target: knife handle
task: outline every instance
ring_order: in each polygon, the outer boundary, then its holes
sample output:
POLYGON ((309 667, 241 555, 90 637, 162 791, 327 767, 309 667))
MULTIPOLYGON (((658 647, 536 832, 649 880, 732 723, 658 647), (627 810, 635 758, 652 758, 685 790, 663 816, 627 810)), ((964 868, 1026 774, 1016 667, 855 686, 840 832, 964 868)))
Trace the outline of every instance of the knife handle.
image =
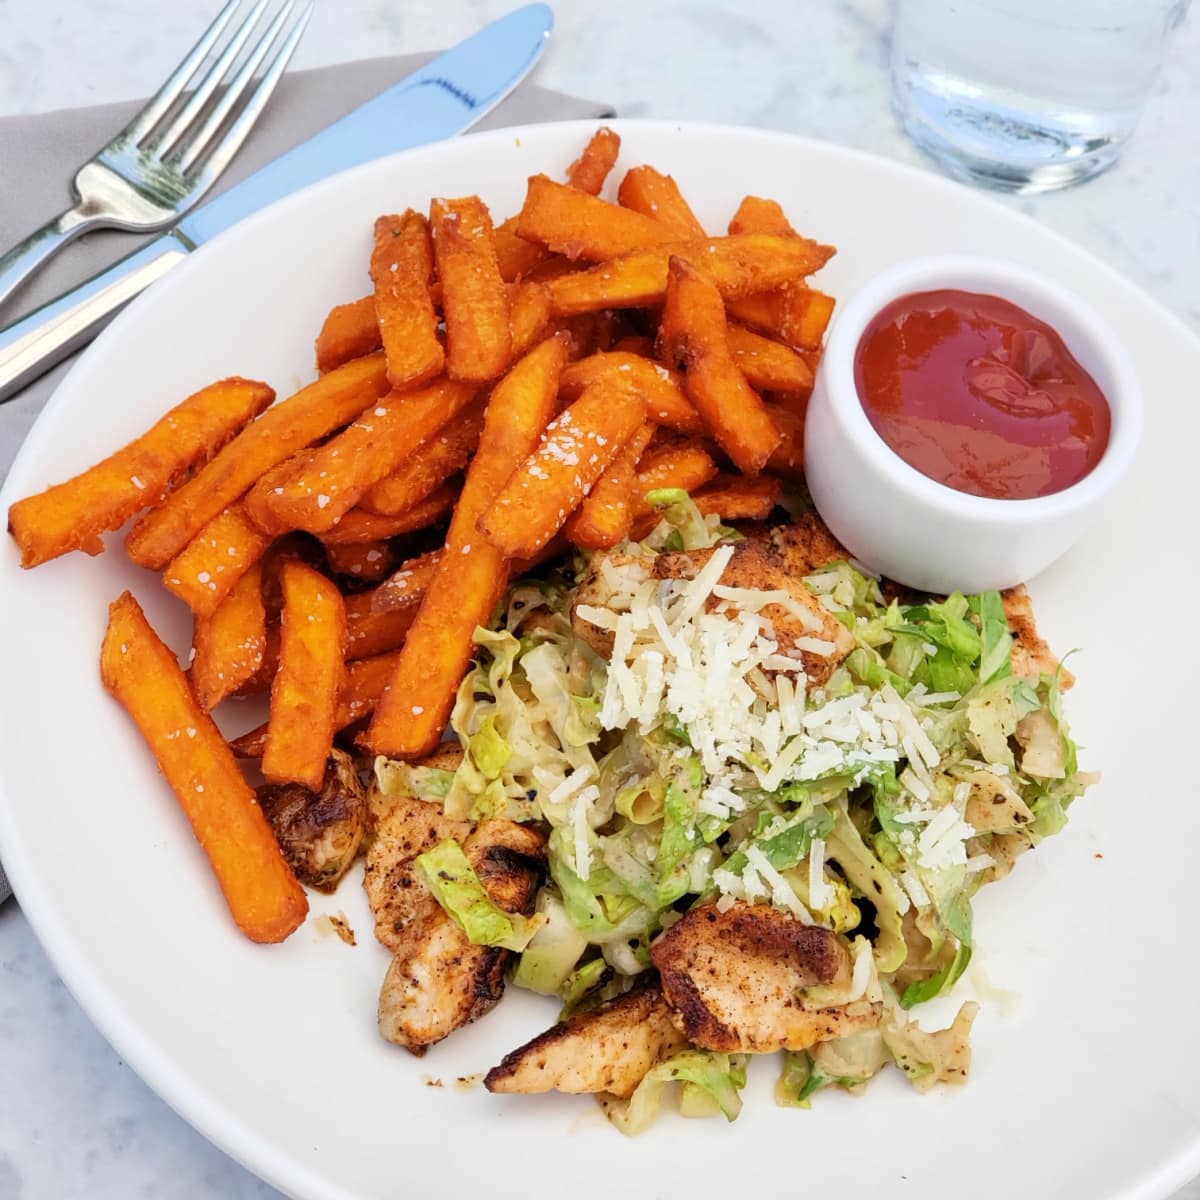
POLYGON ((0 404, 12 399, 19 391, 96 336, 123 307, 187 256, 190 246, 183 240, 170 232, 123 259, 110 268, 0 331, 0 404))

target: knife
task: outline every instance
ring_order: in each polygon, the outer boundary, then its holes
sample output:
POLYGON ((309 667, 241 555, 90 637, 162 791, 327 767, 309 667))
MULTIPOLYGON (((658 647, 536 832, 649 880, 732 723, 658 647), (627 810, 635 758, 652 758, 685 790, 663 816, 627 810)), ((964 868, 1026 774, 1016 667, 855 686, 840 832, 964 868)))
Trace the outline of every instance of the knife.
POLYGON ((486 115, 526 77, 542 53, 553 26, 553 13, 546 4, 535 2, 504 16, 220 195, 189 213, 171 230, 78 287, 0 331, 0 404, 94 337, 129 302, 211 238, 265 206, 305 186, 372 159, 463 133, 486 115))

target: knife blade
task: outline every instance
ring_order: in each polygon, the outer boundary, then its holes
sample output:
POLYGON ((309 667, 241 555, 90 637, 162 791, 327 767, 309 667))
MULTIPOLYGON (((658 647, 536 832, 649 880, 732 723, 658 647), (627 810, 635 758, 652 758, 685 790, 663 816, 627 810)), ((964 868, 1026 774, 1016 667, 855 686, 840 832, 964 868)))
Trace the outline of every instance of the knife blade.
POLYGON ((189 213, 177 226, 78 287, 0 331, 0 404, 94 337, 130 301, 208 240, 255 212, 298 189, 363 162, 465 132, 486 115, 526 77, 542 53, 553 26, 553 12, 545 3, 534 3, 507 14, 236 185, 189 213))

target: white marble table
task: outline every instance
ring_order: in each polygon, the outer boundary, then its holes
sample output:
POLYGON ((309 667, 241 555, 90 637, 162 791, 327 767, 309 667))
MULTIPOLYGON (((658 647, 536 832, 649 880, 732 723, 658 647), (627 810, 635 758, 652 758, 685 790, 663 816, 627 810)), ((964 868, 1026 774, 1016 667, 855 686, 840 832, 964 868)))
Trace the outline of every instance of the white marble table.
MULTIPOLYGON (((887 106, 887 0, 694 0, 655 4, 640 0, 557 0, 558 28, 538 80, 551 87, 612 102, 623 116, 674 117, 753 125, 819 136, 909 161, 921 161, 896 128, 887 106)), ((125 1200, 136 1197, 238 1200, 278 1196, 187 1127, 121 1063, 66 992, 15 904, 0 907, 0 1200, 125 1200)), ((1200 331, 1200 158, 1194 153, 1200 114, 1200 17, 1194 12, 1177 41, 1136 137, 1118 169, 1074 192, 1011 202, 1099 254, 1200 331)), ((102 4, 0 0, 0 115, 45 111, 144 95, 153 91, 214 9, 217 0, 107 0, 102 4)), ((323 0, 296 61, 307 66, 448 45, 514 5, 508 0, 323 0)), ((1200 1200, 1200 1185, 1192 1184, 1178 1200, 1200 1200)))

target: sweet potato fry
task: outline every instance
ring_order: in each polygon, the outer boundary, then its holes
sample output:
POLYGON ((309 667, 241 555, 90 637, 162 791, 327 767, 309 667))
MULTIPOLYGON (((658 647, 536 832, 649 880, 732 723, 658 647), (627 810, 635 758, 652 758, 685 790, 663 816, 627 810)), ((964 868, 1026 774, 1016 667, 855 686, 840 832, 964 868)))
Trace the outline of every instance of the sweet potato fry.
MULTIPOLYGON (((380 588, 344 597, 347 628, 346 661, 350 661, 394 650, 403 643, 424 587, 421 579, 414 579, 414 590, 418 594, 406 605, 396 603, 375 609, 374 602, 380 588)), ((280 634, 278 616, 282 609, 282 591, 277 578, 288 561, 306 562, 311 566, 320 562, 322 555, 316 544, 285 537, 274 544, 262 563, 263 595, 268 617, 267 636, 262 668, 236 692, 241 696, 259 694, 269 690, 278 664, 280 634)), ((420 559, 414 559, 409 563, 415 577, 420 559)))
POLYGON ((559 277, 586 269, 584 264, 574 262, 561 255, 551 255, 540 246, 546 257, 523 277, 523 282, 533 282, 544 283, 559 277))
POLYGON ((727 325, 728 345, 734 359, 749 383, 758 390, 778 390, 806 394, 812 391, 813 375, 803 358, 788 346, 756 333, 745 327, 732 322, 727 325))
POLYGON ((819 270, 835 253, 835 248, 799 237, 788 238, 769 234, 747 234, 690 245, 679 255, 711 279, 724 299, 735 299, 770 290, 819 270))
POLYGON ((269 783, 297 783, 315 792, 320 788, 332 744, 337 698, 343 684, 347 629, 343 598, 330 580, 302 562, 285 562, 281 575, 284 597, 278 666, 271 687, 270 717, 261 770, 269 783))
POLYGON ((195 615, 193 638, 194 656, 188 674, 192 690, 201 708, 209 712, 222 700, 233 694, 261 668, 266 644, 266 615, 262 597, 260 566, 254 563, 222 602, 209 615, 195 615))
POLYGON ((339 694, 335 718, 335 728, 339 731, 369 715, 373 712, 394 670, 399 657, 399 651, 394 650, 347 664, 345 683, 339 694))
POLYGON ((280 631, 279 623, 267 624, 262 661, 257 671, 243 682, 234 694, 238 697, 261 695, 270 691, 271 684, 278 666, 280 631))
POLYGON ((755 295, 801 278, 820 268, 834 252, 832 248, 800 238, 753 234, 674 244, 635 253, 548 281, 553 313, 564 316, 613 308, 644 307, 662 302, 666 294, 669 258, 679 256, 704 272, 726 300, 755 295))
POLYGON ((804 423, 803 414, 773 404, 766 406, 772 422, 781 434, 781 439, 768 461, 766 469, 773 473, 785 475, 798 475, 803 473, 804 461, 803 451, 804 437, 804 423))
POLYGON ((465 467, 477 448, 482 428, 486 400, 481 397, 472 402, 435 434, 421 443, 409 458, 392 474, 375 485, 363 496, 360 507, 385 516, 407 511, 436 491, 443 483, 465 467))
POLYGON ((395 569, 396 557, 389 543, 383 540, 341 545, 325 544, 326 556, 329 568, 336 575, 362 582, 379 582, 395 569))
POLYGON ((568 520, 565 527, 566 536, 575 545, 584 549, 606 549, 618 544, 628 535, 633 519, 633 482, 638 462, 656 427, 646 421, 621 448, 584 501, 568 520))
MULTIPOLYGON (((727 311, 730 318, 770 336, 782 337, 782 329, 785 319, 782 289, 737 299, 727 299, 727 311)), ((807 292, 807 284, 797 283, 783 287, 795 287, 807 292)))
POLYGON ((744 474, 755 475, 761 470, 782 438, 763 406, 761 398, 752 390, 730 354, 724 309, 720 294, 712 282, 682 259, 671 258, 670 279, 658 341, 666 355, 686 365, 685 382, 689 398, 713 432, 720 445, 744 474))
MULTIPOLYGON (((818 349, 835 305, 832 297, 794 281, 768 294, 735 300, 729 310, 730 316, 795 348, 818 349)), ((768 234, 799 237, 776 201, 748 195, 744 198, 729 225, 730 234, 768 234)))
POLYGON ((567 172, 568 185, 595 196, 599 194, 619 155, 620 137, 609 127, 601 127, 592 135, 579 158, 572 163, 567 172))
MULTIPOLYGON (((403 644, 415 614, 415 606, 383 612, 372 612, 370 591, 349 596, 344 599, 347 622, 346 663, 395 650, 403 644)), ((270 691, 279 664, 280 625, 268 625, 262 665, 235 693, 239 696, 259 695, 270 691)))
POLYGON ((379 515, 363 509, 353 509, 344 515, 337 524, 319 535, 324 545, 330 546, 359 544, 393 537, 423 529, 444 519, 452 511, 459 490, 450 483, 445 485, 409 509, 393 515, 379 515))
POLYGON ((136 600, 126 591, 111 607, 100 660, 103 685, 128 712, 146 740, 210 862, 235 922, 255 942, 281 942, 303 921, 308 909, 306 896, 283 857, 271 829, 214 722, 198 707, 175 657, 152 630, 136 600))
POLYGON ((78 548, 94 556, 104 549, 100 534, 120 528, 131 516, 158 502, 190 468, 210 457, 269 405, 275 394, 267 384, 232 377, 199 390, 160 419, 149 430, 100 463, 69 480, 13 504, 8 511, 8 528, 21 550, 21 566, 30 568, 78 548))
POLYGON ((607 352, 614 343, 616 330, 615 315, 611 310, 605 310, 569 316, 561 319, 555 324, 569 335, 568 361, 573 362, 594 354, 607 352))
POLYGON ((394 472, 427 439, 434 435, 475 398, 476 387, 442 378, 415 391, 392 393, 322 446, 301 457, 296 468, 281 482, 264 478, 252 491, 246 505, 252 518, 273 534, 298 529, 322 534, 340 521, 377 482, 394 472))
POLYGON ((318 448, 314 447, 304 447, 265 472, 242 499, 241 506, 250 523, 262 533, 269 537, 278 535, 281 531, 282 523, 273 511, 270 503, 276 495, 282 496, 284 487, 310 464, 318 448))
POLYGON ((650 165, 632 167, 622 180, 618 193, 619 204, 654 219, 670 228, 676 237, 686 239, 706 238, 706 231, 684 198, 673 177, 662 174, 650 165))
POLYGON ((654 339, 644 335, 629 335, 620 339, 612 348, 612 352, 619 353, 626 353, 646 358, 654 358, 654 339))
POLYGON ((549 425, 536 449, 521 463, 479 521, 479 529, 508 558, 531 557, 553 537, 587 495, 619 451, 645 420, 644 404, 621 385, 603 379, 592 386, 549 425))
POLYGON ((506 282, 511 283, 526 277, 549 255, 543 246, 523 239, 516 233, 517 217, 512 216, 494 228, 493 239, 501 278, 506 282))
POLYGON ((526 355, 492 391, 478 451, 470 466, 445 545, 391 680, 364 739, 373 752, 408 758, 427 754, 437 743, 446 724, 458 686, 472 657, 474 628, 487 621, 507 582, 508 569, 502 555, 477 530, 479 518, 490 506, 518 462, 530 453, 556 410, 559 377, 566 355, 565 337, 556 334, 526 355))
MULTIPOLYGON (((339 694, 334 720, 335 731, 339 732, 372 713, 395 667, 399 651, 393 651, 347 664, 345 682, 339 694)), ((261 758, 265 746, 268 724, 264 723, 256 728, 232 740, 229 745, 236 755, 243 758, 261 758)))
POLYGON ((666 488, 679 489, 694 493, 718 475, 718 466, 711 456, 697 441, 682 440, 651 451, 643 456, 634 479, 633 506, 635 519, 651 511, 644 498, 649 492, 666 488))
POLYGON ((384 613, 399 609, 412 608, 419 604, 432 579, 441 551, 431 551, 409 560, 370 593, 370 612, 384 613))
POLYGON ((569 403, 574 401, 589 387, 602 378, 625 382, 632 391, 643 398, 647 420, 684 433, 703 434, 708 429, 687 397, 681 373, 645 357, 616 350, 589 356, 568 365, 563 371, 560 383, 560 396, 569 403))
POLYGON ((433 199, 429 211, 438 276, 443 289, 443 308, 447 340, 446 369, 452 379, 484 383, 497 378, 507 369, 512 357, 508 296, 500 272, 492 236, 492 222, 487 208, 477 196, 451 200, 433 199))
POLYGON ((356 359, 324 375, 283 402, 276 404, 240 433, 203 468, 161 504, 140 519, 127 536, 126 549, 135 563, 153 570, 163 569, 216 515, 243 495, 264 473, 296 451, 352 420, 387 390, 384 358, 381 353, 356 359))
POLYGON ((835 304, 834 299, 822 292, 797 282, 768 293, 731 300, 728 306, 729 316, 798 350, 819 350, 835 304))
POLYGON ((641 214, 600 199, 569 185, 560 184, 542 174, 530 177, 525 202, 517 219, 517 233, 573 260, 580 259, 598 263, 677 240, 677 234, 667 226, 641 214))
POLYGON ((335 306, 327 316, 316 339, 316 364, 319 373, 325 373, 351 360, 371 353, 381 348, 382 338, 375 310, 374 295, 367 295, 358 300, 335 306))
POLYGON ((777 408, 789 410, 801 419, 805 418, 810 397, 811 391, 768 391, 762 392, 764 401, 772 412, 777 408))
POLYGON ((542 284, 532 281, 522 281, 509 286, 509 316, 513 359, 521 357, 545 335, 551 317, 549 292, 542 284))
POLYGON ((425 383, 441 373, 445 356, 438 334, 438 318, 428 291, 433 269, 433 253, 428 222, 424 216, 410 209, 404 213, 379 217, 375 223, 373 252, 370 261, 370 273, 374 288, 374 307, 387 364, 388 381, 394 389, 401 389, 425 383))
POLYGON ((744 476, 718 476, 692 498, 703 515, 716 514, 723 520, 766 520, 778 502, 782 487, 778 478, 766 475, 751 479, 744 476))
POLYGON ((164 586, 186 603, 197 616, 211 615, 232 592, 239 581, 261 559, 270 541, 247 516, 241 504, 234 504, 214 517, 167 566, 163 573, 164 586))
POLYGON ((349 662, 394 650, 404 643, 412 625, 419 604, 396 608, 389 611, 376 611, 373 606, 373 593, 369 591, 346 597, 347 633, 346 661, 349 662))
POLYGON ((569 317, 616 308, 638 308, 660 303, 665 293, 669 253, 665 250, 651 250, 630 255, 587 270, 567 273, 547 281, 553 314, 560 317, 569 317))
POLYGON ((796 231, 787 218, 777 201, 752 195, 746 195, 728 224, 728 232, 732 235, 752 233, 766 233, 784 235, 795 235, 796 231))
POLYGON ((785 337, 790 336, 797 348, 804 350, 819 352, 823 344, 824 335, 833 313, 836 303, 833 297, 815 289, 810 289, 805 297, 804 313, 792 315, 791 324, 785 326, 783 332, 785 337))
MULTIPOLYGON (((346 663, 394 651, 403 644, 430 583, 441 551, 435 551, 412 559, 390 578, 374 589, 344 597, 347 627, 346 663)), ((278 666, 279 650, 279 625, 268 624, 262 667, 237 690, 240 697, 268 692, 278 666)), ((527 570, 527 564, 514 564, 514 569, 527 570)))
POLYGON ((324 555, 323 549, 314 537, 298 532, 292 532, 276 539, 270 543, 261 561, 263 598, 267 613, 268 624, 277 623, 283 607, 282 571, 287 561, 298 560, 320 570, 324 555))

